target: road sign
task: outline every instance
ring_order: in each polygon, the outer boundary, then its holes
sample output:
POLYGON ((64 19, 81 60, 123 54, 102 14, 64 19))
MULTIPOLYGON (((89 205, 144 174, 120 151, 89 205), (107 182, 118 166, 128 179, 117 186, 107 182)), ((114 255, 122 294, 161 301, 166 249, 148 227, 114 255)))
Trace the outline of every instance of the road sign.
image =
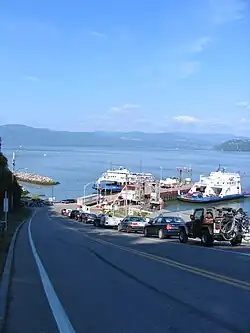
POLYGON ((4 198, 3 207, 3 209, 4 213, 8 213, 9 209, 9 203, 8 198, 4 198))

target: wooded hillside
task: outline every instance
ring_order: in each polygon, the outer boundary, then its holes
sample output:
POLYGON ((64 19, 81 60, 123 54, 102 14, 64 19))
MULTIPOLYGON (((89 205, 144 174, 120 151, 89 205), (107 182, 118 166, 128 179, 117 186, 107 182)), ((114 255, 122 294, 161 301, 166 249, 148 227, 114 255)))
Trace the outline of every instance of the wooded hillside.
POLYGON ((11 210, 19 207, 20 205, 20 200, 22 191, 16 179, 11 172, 8 167, 8 161, 6 157, 0 152, 0 212, 2 213, 3 200, 4 198, 5 192, 6 190, 10 199, 11 199, 13 193, 14 198, 13 199, 13 207, 11 207, 11 200, 9 200, 9 209, 11 210))

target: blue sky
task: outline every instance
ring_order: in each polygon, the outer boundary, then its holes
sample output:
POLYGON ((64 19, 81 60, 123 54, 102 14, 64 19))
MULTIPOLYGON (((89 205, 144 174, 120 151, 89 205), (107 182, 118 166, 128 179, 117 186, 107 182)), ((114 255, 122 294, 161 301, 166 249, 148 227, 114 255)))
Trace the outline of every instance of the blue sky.
POLYGON ((0 124, 17 123, 60 130, 86 131, 99 130, 187 131, 249 133, 250 111, 250 45, 249 41, 250 19, 250 0, 236 0, 88 0, 45 0, 41 1, 25 0, 8 0, 0 3, 0 124))

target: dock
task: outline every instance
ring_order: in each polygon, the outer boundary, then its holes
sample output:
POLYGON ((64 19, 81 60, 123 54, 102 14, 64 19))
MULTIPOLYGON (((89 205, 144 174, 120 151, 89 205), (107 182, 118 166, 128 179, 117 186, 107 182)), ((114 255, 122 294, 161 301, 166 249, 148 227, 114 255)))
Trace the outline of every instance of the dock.
POLYGON ((177 200, 178 193, 185 193, 189 191, 192 185, 193 184, 185 184, 178 186, 170 188, 160 188, 158 184, 152 183, 148 183, 143 188, 140 186, 129 185, 128 187, 123 188, 121 192, 104 196, 99 194, 93 194, 82 197, 77 198, 77 207, 90 206, 94 206, 97 208, 106 207, 119 209, 123 207, 129 207, 134 209, 139 208, 140 210, 145 208, 146 210, 152 206, 152 203, 156 208, 158 212, 161 207, 163 208, 162 204, 164 205, 163 201, 177 200))
POLYGON ((188 185, 184 185, 177 187, 166 189, 161 189, 160 192, 160 197, 165 201, 176 200, 177 198, 178 193, 183 194, 187 192, 191 189, 192 185, 193 184, 186 184, 188 185))

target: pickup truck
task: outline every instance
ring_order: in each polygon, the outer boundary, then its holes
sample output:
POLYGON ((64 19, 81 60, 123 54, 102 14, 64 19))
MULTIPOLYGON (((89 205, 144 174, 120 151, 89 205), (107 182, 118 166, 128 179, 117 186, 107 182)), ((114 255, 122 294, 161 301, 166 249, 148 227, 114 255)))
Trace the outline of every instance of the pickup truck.
POLYGON ((211 207, 209 208, 199 208, 195 209, 193 214, 190 215, 190 220, 180 227, 179 238, 180 243, 186 243, 189 238, 200 238, 202 245, 208 246, 212 245, 215 240, 220 241, 229 241, 233 247, 241 244, 242 240, 246 235, 249 230, 249 220, 246 214, 242 209, 237 210, 237 211, 232 208, 225 207, 221 208, 211 207))

